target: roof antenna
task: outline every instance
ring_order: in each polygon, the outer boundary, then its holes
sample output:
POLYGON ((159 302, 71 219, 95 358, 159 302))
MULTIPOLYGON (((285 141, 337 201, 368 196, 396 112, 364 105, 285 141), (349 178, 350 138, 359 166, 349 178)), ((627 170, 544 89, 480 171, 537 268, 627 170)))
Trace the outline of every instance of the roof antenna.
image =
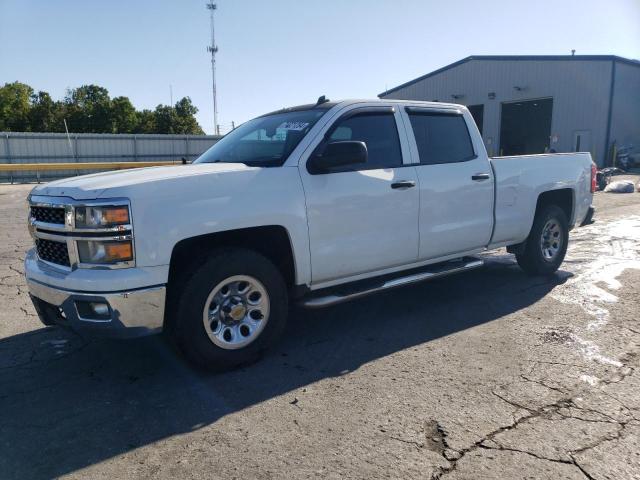
POLYGON ((316 105, 320 105, 326 103, 330 101, 325 95, 323 95, 318 98, 316 105))

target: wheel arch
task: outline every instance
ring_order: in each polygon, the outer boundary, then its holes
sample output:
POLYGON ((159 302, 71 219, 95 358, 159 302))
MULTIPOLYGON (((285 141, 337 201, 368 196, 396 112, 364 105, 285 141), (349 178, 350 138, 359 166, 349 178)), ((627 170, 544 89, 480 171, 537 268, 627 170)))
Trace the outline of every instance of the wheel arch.
POLYGON ((563 210, 567 218, 569 231, 573 228, 574 223, 575 201, 575 192, 573 188, 560 188, 540 192, 537 197, 534 211, 530 218, 529 226, 527 230, 527 237, 519 243, 507 245, 507 251, 513 253, 522 252, 526 241, 533 227, 535 219, 539 213, 547 206, 551 205, 555 205, 563 210))
POLYGON ((574 223, 575 199, 575 193, 573 188, 560 188, 539 193, 536 204, 536 207, 534 217, 545 207, 551 205, 555 205, 563 210, 566 216, 569 227, 570 230, 574 223))
POLYGON ((165 326, 167 326, 167 319, 171 318, 176 301, 179 295, 179 286, 186 277, 197 268, 211 251, 221 248, 243 248, 255 251, 272 261, 282 275, 286 285, 290 289, 295 287, 297 279, 297 273, 292 241, 286 228, 280 225, 267 225, 261 226, 229 230, 205 234, 183 239, 173 247, 170 262, 167 286, 165 326))
POLYGON ((218 248, 230 247, 243 248, 256 251, 272 261, 279 270, 288 286, 295 286, 297 277, 293 245, 289 233, 286 228, 280 225, 267 225, 261 226, 229 230, 200 235, 181 240, 174 246, 171 255, 169 274, 169 282, 187 263, 191 263, 194 258, 200 258, 212 250, 218 248))

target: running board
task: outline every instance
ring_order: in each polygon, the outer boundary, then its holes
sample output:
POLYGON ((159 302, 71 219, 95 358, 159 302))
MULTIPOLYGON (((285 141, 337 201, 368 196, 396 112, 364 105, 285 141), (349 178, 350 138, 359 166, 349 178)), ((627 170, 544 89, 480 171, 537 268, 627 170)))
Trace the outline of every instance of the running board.
POLYGON ((460 259, 428 266, 418 270, 412 270, 410 274, 398 277, 383 276, 376 281, 367 280, 347 285, 324 289, 301 300, 300 304, 304 307, 311 308, 321 308, 334 305, 379 292, 424 281, 478 268, 484 264, 483 260, 471 257, 467 257, 460 259))

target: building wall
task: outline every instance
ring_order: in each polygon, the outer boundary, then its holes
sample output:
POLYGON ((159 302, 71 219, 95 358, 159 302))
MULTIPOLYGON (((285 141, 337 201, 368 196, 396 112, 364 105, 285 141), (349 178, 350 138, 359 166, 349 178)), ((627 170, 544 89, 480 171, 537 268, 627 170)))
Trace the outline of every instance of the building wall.
POLYGON ((557 141, 550 146, 558 152, 573 151, 575 131, 591 131, 591 152, 600 164, 604 163, 606 134, 612 67, 613 61, 606 60, 471 60, 459 65, 381 96, 382 98, 405 99, 459 103, 466 105, 484 104, 483 137, 490 155, 499 155, 500 113, 501 103, 505 102, 553 97, 553 106, 551 135, 557 141), (489 92, 495 92, 495 99, 488 99, 489 92), (465 95, 457 100, 451 96, 460 94, 465 95), (517 91, 514 86, 524 87, 523 91, 517 91))
MULTIPOLYGON (((164 161, 185 159, 194 160, 221 137, 204 135, 92 134, 72 134, 48 133, 0 132, 0 163, 44 163, 164 161)), ((0 182, 13 181, 28 181, 36 178, 35 172, 0 172, 0 182)), ((98 170, 90 171, 48 171, 41 174, 42 179, 61 178, 76 174, 94 173, 98 170)))
POLYGON ((626 64, 616 61, 614 87, 612 107, 610 135, 610 141, 616 143, 617 147, 623 146, 631 144, 635 146, 634 153, 640 153, 640 67, 626 64))

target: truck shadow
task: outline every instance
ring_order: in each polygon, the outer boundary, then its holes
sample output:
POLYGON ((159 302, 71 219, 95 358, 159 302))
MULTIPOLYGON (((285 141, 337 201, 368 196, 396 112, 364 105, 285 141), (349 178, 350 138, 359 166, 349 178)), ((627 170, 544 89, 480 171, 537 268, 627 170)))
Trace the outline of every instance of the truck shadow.
POLYGON ((393 353, 498 319, 533 304, 571 275, 562 271, 550 279, 526 277, 511 261, 498 258, 490 261, 483 269, 370 297, 329 309, 312 311, 294 308, 283 341, 260 363, 227 374, 211 375, 195 371, 174 355, 159 337, 122 342, 98 340, 86 341, 70 333, 55 329, 43 329, 0 340, 0 469, 3 478, 51 478, 70 473, 164 439, 212 425, 222 417, 283 394, 289 394, 292 400, 301 388, 325 378, 344 375, 362 365, 393 353))

